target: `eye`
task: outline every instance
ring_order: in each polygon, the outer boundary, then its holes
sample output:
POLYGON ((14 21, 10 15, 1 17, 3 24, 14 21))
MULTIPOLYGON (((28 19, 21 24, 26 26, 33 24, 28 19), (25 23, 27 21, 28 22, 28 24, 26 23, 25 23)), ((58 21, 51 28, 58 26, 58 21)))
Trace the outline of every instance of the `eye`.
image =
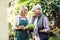
POLYGON ((25 11, 24 9, 23 11, 25 11))

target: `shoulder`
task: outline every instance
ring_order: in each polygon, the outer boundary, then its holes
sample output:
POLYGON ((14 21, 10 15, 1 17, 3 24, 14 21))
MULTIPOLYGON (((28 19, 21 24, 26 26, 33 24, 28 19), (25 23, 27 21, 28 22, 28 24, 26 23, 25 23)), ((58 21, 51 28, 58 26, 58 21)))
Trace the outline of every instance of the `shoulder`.
POLYGON ((15 18, 19 18, 21 16, 18 15, 16 16, 15 17, 15 18))
POLYGON ((15 16, 14 20, 18 20, 20 16, 18 15, 16 16, 15 16))
POLYGON ((43 14, 42 13, 43 19, 48 19, 47 16, 46 16, 43 14))
POLYGON ((29 16, 26 16, 26 19, 29 20, 29 16))
POLYGON ((27 19, 29 16, 26 16, 27 19))
POLYGON ((46 16, 44 17, 43 18, 43 22, 45 22, 49 24, 50 23, 48 18, 46 16))
POLYGON ((48 17, 43 14, 43 20, 48 21, 48 17))
POLYGON ((17 18, 20 16, 18 15, 16 16, 14 17, 17 18))
POLYGON ((48 19, 46 16, 42 18, 45 20, 49 20, 48 19))

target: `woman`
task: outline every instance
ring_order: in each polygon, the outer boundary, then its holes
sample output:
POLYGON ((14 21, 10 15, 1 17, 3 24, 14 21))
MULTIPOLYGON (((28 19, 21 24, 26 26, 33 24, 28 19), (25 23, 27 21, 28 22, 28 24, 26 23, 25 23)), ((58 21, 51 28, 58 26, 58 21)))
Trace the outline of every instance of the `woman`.
POLYGON ((37 5, 33 6, 32 10, 34 15, 32 19, 32 22, 35 26, 34 32, 36 33, 35 38, 34 36, 35 40, 37 40, 37 37, 39 37, 38 40, 39 40, 40 37, 40 40, 48 40, 49 37, 47 36, 49 36, 48 33, 50 29, 49 24, 49 22, 47 18, 43 13, 42 15, 42 10, 40 5, 37 5))
POLYGON ((15 36, 16 34, 16 40, 29 40, 29 36, 28 35, 27 30, 25 30, 26 25, 28 24, 28 20, 26 16, 27 12, 28 12, 28 8, 24 5, 22 5, 20 9, 20 15, 15 17, 15 19, 14 23, 13 28, 16 32, 15 36))

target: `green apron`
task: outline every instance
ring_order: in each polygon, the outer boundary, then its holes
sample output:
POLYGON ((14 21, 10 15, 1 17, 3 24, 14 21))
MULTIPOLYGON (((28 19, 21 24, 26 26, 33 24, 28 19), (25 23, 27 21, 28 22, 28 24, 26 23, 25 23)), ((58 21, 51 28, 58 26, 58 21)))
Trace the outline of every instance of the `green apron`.
MULTIPOLYGON (((27 30, 16 30, 16 40, 29 40, 29 36, 27 32, 27 30)), ((21 20, 21 18, 19 18, 19 25, 24 25, 26 28, 26 26, 28 23, 27 17, 26 20, 21 20)))

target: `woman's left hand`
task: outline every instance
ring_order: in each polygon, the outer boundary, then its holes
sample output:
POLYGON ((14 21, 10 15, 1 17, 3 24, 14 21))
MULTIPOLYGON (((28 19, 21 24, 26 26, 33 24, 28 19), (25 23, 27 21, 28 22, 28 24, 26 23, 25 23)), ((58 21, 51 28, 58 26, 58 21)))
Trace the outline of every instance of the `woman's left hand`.
POLYGON ((26 30, 25 26, 23 29, 24 30, 26 30))
POLYGON ((43 30, 39 30, 39 32, 46 32, 43 30))
POLYGON ((25 27, 22 25, 20 26, 23 31, 25 27))

